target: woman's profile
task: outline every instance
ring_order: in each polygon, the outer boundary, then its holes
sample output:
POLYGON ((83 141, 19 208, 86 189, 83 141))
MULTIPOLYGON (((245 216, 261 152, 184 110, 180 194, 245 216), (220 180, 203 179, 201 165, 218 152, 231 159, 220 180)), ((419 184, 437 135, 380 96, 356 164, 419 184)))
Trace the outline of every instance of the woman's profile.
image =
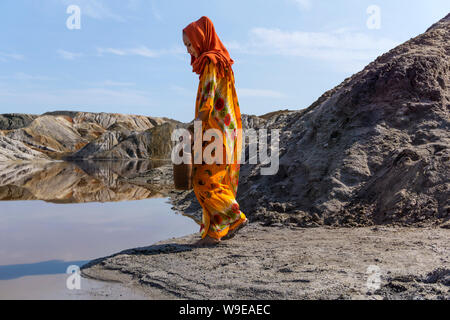
MULTIPOLYGON (((236 201, 236 195, 239 179, 240 161, 242 146, 238 141, 241 137, 242 126, 240 109, 235 89, 234 74, 231 66, 234 62, 216 33, 212 22, 207 16, 203 16, 198 20, 193 22, 183 29, 183 41, 191 58, 191 64, 195 73, 199 75, 199 84, 195 106, 195 121, 202 121, 201 140, 205 131, 209 129, 218 129, 222 134, 222 146, 224 159, 219 163, 208 164, 204 161, 200 164, 194 163, 193 170, 193 186, 195 194, 203 210, 202 223, 200 229, 201 239, 196 245, 206 245, 217 244, 223 239, 231 238, 237 231, 249 222, 236 201)), ((200 140, 203 151, 209 143, 200 140)))

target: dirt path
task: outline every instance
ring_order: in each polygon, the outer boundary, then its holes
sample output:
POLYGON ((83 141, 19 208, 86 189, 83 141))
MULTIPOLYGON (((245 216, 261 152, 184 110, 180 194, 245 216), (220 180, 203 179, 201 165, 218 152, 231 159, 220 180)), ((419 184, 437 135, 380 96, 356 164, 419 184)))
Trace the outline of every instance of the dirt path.
POLYGON ((127 250, 112 256, 95 260, 84 266, 81 271, 84 276, 109 281, 121 281, 124 285, 142 289, 148 298, 179 299, 375 299, 450 299, 450 230, 442 228, 371 227, 359 228, 304 228, 264 227, 253 222, 233 239, 225 241, 215 248, 196 248, 188 245, 198 239, 197 235, 163 241, 151 246, 127 250), (379 279, 380 288, 375 290, 379 279))

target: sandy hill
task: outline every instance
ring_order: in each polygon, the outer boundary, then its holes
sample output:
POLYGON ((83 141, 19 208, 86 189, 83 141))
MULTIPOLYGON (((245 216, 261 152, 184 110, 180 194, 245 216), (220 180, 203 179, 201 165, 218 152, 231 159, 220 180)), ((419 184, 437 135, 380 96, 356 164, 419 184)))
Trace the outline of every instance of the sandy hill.
MULTIPOLYGON (((309 107, 303 110, 278 112, 266 117, 243 117, 244 126, 257 128, 280 129, 280 160, 278 173, 274 175, 261 175, 260 169, 268 165, 242 164, 238 192, 238 200, 244 212, 253 220, 261 220, 268 223, 284 221, 306 226, 343 224, 350 225, 362 225, 376 223, 415 223, 448 220, 450 215, 450 121, 450 14, 420 35, 392 49, 334 88, 326 92, 309 107)), ((197 215, 201 214, 193 193, 184 192, 175 201, 175 207, 197 215)))

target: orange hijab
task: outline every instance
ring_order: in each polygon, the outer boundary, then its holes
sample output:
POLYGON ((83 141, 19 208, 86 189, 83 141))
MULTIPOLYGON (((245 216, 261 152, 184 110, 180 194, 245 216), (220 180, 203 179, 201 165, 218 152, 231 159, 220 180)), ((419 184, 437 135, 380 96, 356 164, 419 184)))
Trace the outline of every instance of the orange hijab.
POLYGON ((198 20, 191 23, 183 29, 183 31, 189 39, 191 43, 198 53, 199 55, 197 59, 191 54, 191 64, 193 68, 193 71, 201 76, 202 72, 208 61, 208 57, 216 66, 218 71, 217 72, 219 77, 223 77, 225 74, 225 69, 229 68, 232 71, 231 65, 235 62, 231 59, 227 50, 216 33, 212 22, 207 16, 203 16, 198 20))

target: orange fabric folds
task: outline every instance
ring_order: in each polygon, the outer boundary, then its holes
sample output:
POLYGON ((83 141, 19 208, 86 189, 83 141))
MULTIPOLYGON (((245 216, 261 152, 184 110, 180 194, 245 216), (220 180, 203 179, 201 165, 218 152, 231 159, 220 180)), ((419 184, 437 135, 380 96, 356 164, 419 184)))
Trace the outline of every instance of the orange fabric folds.
POLYGON ((201 137, 195 137, 195 142, 201 145, 201 154, 194 148, 194 159, 200 159, 204 159, 203 154, 210 154, 214 157, 216 152, 222 152, 222 159, 209 165, 203 160, 201 164, 196 160, 193 169, 193 187, 197 198, 203 209, 202 223, 200 231, 203 239, 206 235, 219 239, 235 228, 246 219, 236 200, 236 195, 238 186, 242 146, 242 128, 240 111, 236 93, 234 87, 234 78, 232 72, 228 72, 225 77, 219 78, 214 64, 210 62, 206 67, 200 79, 196 104, 196 117, 199 111, 206 111, 209 116, 208 121, 202 124, 201 137), (216 129, 222 136, 222 150, 214 149, 211 153, 209 145, 215 142, 215 138, 206 139, 205 132, 209 129, 216 129), (203 137, 208 141, 203 141, 203 137))
MULTIPOLYGON (((191 63, 193 67, 193 71, 200 75, 200 80, 197 95, 195 113, 196 119, 200 111, 208 114, 208 119, 202 123, 201 136, 195 136, 194 154, 193 177, 193 187, 197 198, 203 209, 202 223, 200 231, 202 238, 208 236, 218 239, 222 237, 245 221, 245 216, 236 200, 242 148, 242 127, 240 110, 235 88, 234 74, 231 66, 233 62, 228 52, 216 34, 213 24, 207 17, 203 16, 197 21, 190 24, 183 30, 196 50, 200 54, 197 59, 191 55, 191 63), (222 143, 215 143, 215 138, 208 139, 204 133, 209 129, 216 129, 222 138, 222 143), (203 154, 208 154, 214 157, 216 152, 222 152, 222 159, 214 162, 204 161, 203 154), (216 147, 210 152, 213 142, 216 147), (219 144, 222 150, 216 150, 219 144)), ((221 158, 219 153, 216 158, 221 158)))

